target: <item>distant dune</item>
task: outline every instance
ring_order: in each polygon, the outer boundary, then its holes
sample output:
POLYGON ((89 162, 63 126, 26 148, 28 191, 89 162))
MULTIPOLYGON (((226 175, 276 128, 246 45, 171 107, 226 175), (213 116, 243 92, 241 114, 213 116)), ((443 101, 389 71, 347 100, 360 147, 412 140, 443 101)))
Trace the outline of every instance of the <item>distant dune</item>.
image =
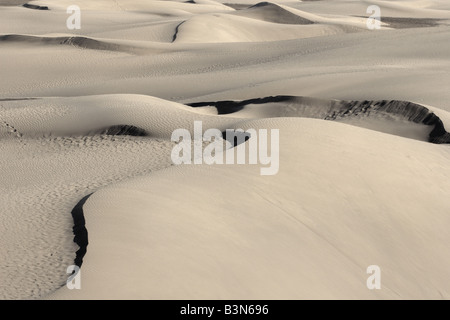
POLYGON ((296 15, 273 3, 267 2, 261 2, 254 5, 244 9, 235 12, 236 15, 265 21, 270 22, 284 24, 299 24, 303 25, 308 24, 312 24, 315 23, 298 15, 296 15))
POLYGON ((25 0, 2 0, 0 4, 0 6, 12 6, 21 5, 27 3, 27 1, 25 0))
POLYGON ((446 130, 441 119, 424 106, 405 101, 366 101, 346 101, 326 100, 314 98, 286 96, 277 96, 239 101, 224 101, 191 103, 190 106, 197 107, 214 106, 219 114, 232 114, 249 118, 268 117, 303 117, 337 121, 351 124, 379 131, 421 140, 427 140, 434 143, 450 143, 450 135, 446 130), (422 126, 430 126, 430 129, 418 128, 422 126), (407 131, 408 122, 410 127, 407 131))

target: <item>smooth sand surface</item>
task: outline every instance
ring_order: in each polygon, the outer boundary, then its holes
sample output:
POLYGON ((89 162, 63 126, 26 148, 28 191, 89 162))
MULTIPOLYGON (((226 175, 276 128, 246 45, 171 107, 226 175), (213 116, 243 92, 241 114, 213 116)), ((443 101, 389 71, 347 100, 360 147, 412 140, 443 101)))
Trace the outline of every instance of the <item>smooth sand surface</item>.
POLYGON ((0 2, 0 6, 13 6, 22 5, 28 2, 25 0, 3 0, 0 2))

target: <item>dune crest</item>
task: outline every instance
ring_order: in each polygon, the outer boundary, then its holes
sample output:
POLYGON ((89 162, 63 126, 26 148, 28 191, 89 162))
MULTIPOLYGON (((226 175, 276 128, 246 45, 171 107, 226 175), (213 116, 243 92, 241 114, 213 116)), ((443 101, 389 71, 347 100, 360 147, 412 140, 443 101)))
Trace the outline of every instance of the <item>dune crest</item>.
POLYGON ((350 123, 358 126, 420 140, 427 140, 433 143, 443 144, 450 143, 450 134, 446 131, 442 120, 435 114, 424 106, 406 101, 387 100, 373 101, 366 100, 362 101, 329 100, 306 97, 284 96, 269 97, 239 101, 222 101, 189 103, 193 107, 199 107, 212 106, 216 108, 219 114, 233 114, 234 116, 253 117, 302 117, 336 121, 346 123, 350 123), (396 132, 396 125, 404 125, 405 122, 410 122, 410 132, 405 131, 403 126, 401 131, 396 132), (417 133, 415 124, 430 126, 430 129, 425 129, 421 135, 417 133), (378 127, 372 120, 379 120, 378 127))
POLYGON ((314 22, 293 13, 285 9, 274 3, 268 2, 260 2, 245 9, 239 10, 231 14, 264 21, 269 22, 283 24, 293 24, 304 25, 313 24, 314 22))

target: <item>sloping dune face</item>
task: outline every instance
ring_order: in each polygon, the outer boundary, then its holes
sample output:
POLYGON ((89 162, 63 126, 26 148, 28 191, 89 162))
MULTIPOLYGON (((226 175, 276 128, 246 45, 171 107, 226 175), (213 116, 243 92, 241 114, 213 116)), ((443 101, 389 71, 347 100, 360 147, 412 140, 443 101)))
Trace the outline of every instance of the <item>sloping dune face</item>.
POLYGON ((313 24, 314 22, 293 13, 273 3, 267 2, 261 2, 248 8, 236 11, 234 14, 241 16, 274 23, 285 24, 301 24, 299 25, 313 24))
POLYGON ((272 3, 265 2, 261 2, 247 8, 233 12, 228 12, 220 14, 216 13, 207 15, 195 16, 184 21, 177 27, 177 32, 174 37, 174 41, 183 42, 201 42, 205 43, 214 42, 249 42, 272 41, 314 37, 328 35, 340 34, 350 32, 357 32, 364 29, 363 19, 347 22, 343 20, 339 21, 325 18, 312 14, 298 10, 290 9, 284 6, 272 3))
POLYGON ((342 0, 260 2, 256 0, 221 1, 57 0, 20 1, 7 0, 0 3, 0 299, 363 299, 450 298, 449 202, 450 180, 450 90, 450 3, 445 0, 364 1, 342 0), (367 285, 367 267, 374 265, 381 269, 381 290, 371 290, 367 285), (66 284, 74 265, 81 266, 81 291, 66 284), (369 28, 372 4, 380 10, 379 30, 369 28), (182 149, 185 161, 178 165, 174 160, 182 149), (215 159, 244 159, 210 164, 214 154, 215 159), (229 130, 241 132, 242 141, 231 135, 229 130), (79 28, 68 28, 77 19, 79 28), (178 131, 186 136, 173 138, 178 131), (73 4, 80 8, 78 18, 73 4))
MULTIPOLYGON (((446 130, 442 120, 426 107, 406 101, 366 101, 346 101, 328 100, 304 97, 280 96, 262 98, 237 101, 196 102, 189 105, 193 107, 207 107, 214 106, 219 114, 232 114, 250 118, 267 117, 305 117, 337 121, 409 138, 436 143, 450 143, 450 135, 446 130)), ((442 113, 446 117, 447 113, 442 113)))
POLYGON ((239 123, 244 128, 280 128, 280 172, 269 179, 259 175, 259 168, 250 165, 177 167, 106 188, 94 194, 84 206, 85 215, 91 226, 89 230, 91 242, 83 271, 84 289, 75 292, 65 289, 60 290, 50 298, 121 298, 179 299, 187 296, 196 299, 244 299, 250 297, 261 299, 347 298, 389 299, 429 297, 436 298, 448 297, 450 293, 445 280, 448 276, 449 256, 444 253, 448 248, 449 235, 444 225, 450 222, 447 213, 448 201, 445 195, 449 187, 448 149, 425 143, 340 124, 313 119, 280 118, 239 123), (383 269, 382 290, 369 290, 366 286, 366 267, 375 263, 383 269), (117 224, 129 226, 128 232, 118 232, 117 224))

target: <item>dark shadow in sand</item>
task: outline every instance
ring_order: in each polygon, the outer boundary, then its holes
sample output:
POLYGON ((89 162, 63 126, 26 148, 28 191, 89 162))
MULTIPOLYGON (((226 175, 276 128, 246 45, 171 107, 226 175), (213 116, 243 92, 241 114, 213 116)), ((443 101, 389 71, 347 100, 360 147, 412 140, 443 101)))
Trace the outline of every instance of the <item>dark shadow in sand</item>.
POLYGON ((16 101, 31 100, 36 100, 39 98, 0 98, 0 101, 16 101))
POLYGON ((34 5, 26 3, 27 4, 23 4, 23 7, 31 9, 40 10, 48 10, 50 9, 46 6, 42 6, 34 5))
MULTIPOLYGON (((259 104, 283 102, 289 102, 292 109, 298 106, 297 114, 290 116, 316 118, 326 120, 340 120, 346 118, 360 116, 365 116, 369 117, 375 114, 380 114, 396 116, 400 117, 410 122, 434 127, 428 137, 428 142, 439 144, 450 144, 450 133, 447 132, 441 119, 427 108, 421 105, 407 101, 393 100, 366 100, 362 101, 348 100, 328 100, 318 99, 319 106, 314 101, 310 102, 307 97, 285 96, 273 96, 269 97, 237 101, 196 102, 187 105, 194 107, 215 106, 219 115, 235 113, 241 110, 246 106, 252 104, 259 104), (310 112, 313 108, 315 112, 310 112)), ((235 141, 229 140, 235 147, 236 145, 235 141)), ((228 140, 227 136, 223 133, 224 138, 228 140)))
POLYGON ((172 38, 172 42, 176 42, 175 41, 177 38, 179 31, 179 27, 186 21, 183 21, 176 26, 174 34, 172 38))
POLYGON ((227 141, 234 147, 235 147, 245 142, 250 139, 251 135, 250 133, 237 131, 232 130, 230 131, 227 130, 222 132, 222 137, 227 141))
POLYGON ((122 135, 133 136, 138 136, 142 137, 144 136, 148 136, 148 134, 144 129, 131 125, 114 125, 107 128, 99 130, 98 132, 94 132, 94 134, 113 135, 117 135, 124 136, 122 135))
POLYGON ((372 101, 366 100, 364 101, 332 101, 330 111, 325 120, 334 120, 340 118, 362 115, 370 115, 370 113, 381 113, 401 116, 408 121, 415 123, 434 127, 429 135, 428 140, 429 142, 439 144, 446 144, 450 143, 450 135, 446 130, 443 123, 439 117, 433 113, 427 108, 421 105, 407 101, 391 100, 372 101))
POLYGON ((89 198, 93 194, 91 193, 80 200, 77 204, 73 209, 71 213, 73 218, 74 224, 73 229, 74 237, 73 241, 79 246, 79 250, 76 253, 74 264, 81 268, 82 262, 83 264, 83 259, 87 251, 88 241, 88 232, 85 226, 85 220, 84 216, 83 207, 85 203, 89 198))
POLYGON ((251 104, 261 104, 277 102, 285 102, 295 98, 290 96, 270 96, 272 97, 259 98, 240 101, 233 101, 229 100, 225 101, 207 102, 200 102, 187 104, 192 107, 197 107, 214 106, 217 110, 219 115, 224 114, 228 114, 236 112, 242 110, 246 105, 251 104))

